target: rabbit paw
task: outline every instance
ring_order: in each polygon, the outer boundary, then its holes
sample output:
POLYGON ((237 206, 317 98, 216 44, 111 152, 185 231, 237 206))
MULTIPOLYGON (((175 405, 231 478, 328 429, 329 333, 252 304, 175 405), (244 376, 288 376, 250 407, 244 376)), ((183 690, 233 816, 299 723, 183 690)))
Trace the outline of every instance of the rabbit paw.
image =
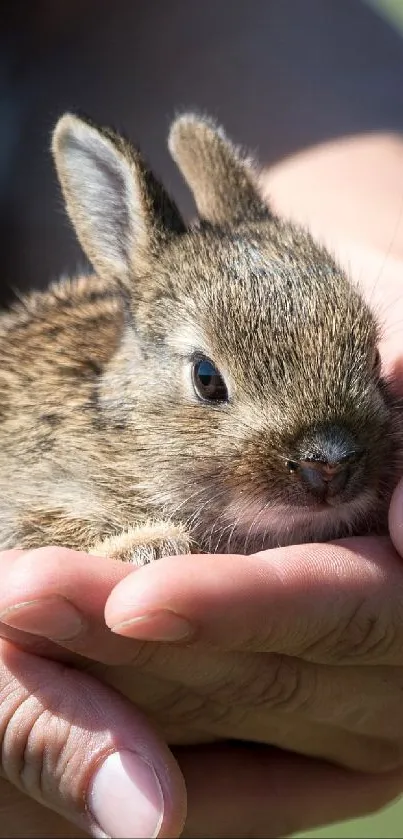
POLYGON ((174 524, 170 522, 158 521, 132 527, 121 533, 106 538, 98 543, 91 549, 90 553, 101 556, 107 556, 111 558, 141 566, 165 556, 188 554, 192 552, 192 542, 190 537, 183 526, 174 524))

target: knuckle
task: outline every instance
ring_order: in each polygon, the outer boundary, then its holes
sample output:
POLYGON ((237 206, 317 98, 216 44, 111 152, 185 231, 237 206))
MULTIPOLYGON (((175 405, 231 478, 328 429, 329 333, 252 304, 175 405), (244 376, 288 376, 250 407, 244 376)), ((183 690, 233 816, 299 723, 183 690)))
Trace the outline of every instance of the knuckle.
MULTIPOLYGON (((172 739, 177 743, 186 743, 190 735, 193 740, 195 730, 201 732, 223 731, 227 730, 229 721, 231 717, 231 710, 226 705, 195 692, 184 690, 179 686, 172 686, 164 694, 163 701, 159 698, 152 709, 154 718, 156 718, 168 739, 172 739)), ((150 706, 147 701, 147 709, 150 713, 150 706)))
MULTIPOLYGON (((2 771, 4 776, 19 789, 40 801, 54 800, 61 794, 64 787, 75 788, 78 792, 84 769, 78 751, 74 746, 75 714, 68 685, 59 682, 57 692, 54 687, 45 683, 30 690, 24 690, 18 680, 14 678, 13 685, 7 692, 3 691, 0 728, 0 741, 2 745, 2 771)), ((64 673, 61 667, 60 676, 64 673)))
POLYGON ((283 655, 273 654, 262 654, 258 660, 254 659, 249 667, 244 668, 242 680, 235 680, 228 684, 229 701, 239 706, 251 706, 255 708, 264 707, 273 710, 280 710, 295 711, 304 707, 310 700, 314 687, 312 683, 314 670, 308 664, 304 664, 294 658, 283 655))
POLYGON ((275 710, 284 710, 295 711, 300 709, 308 703, 312 695, 312 688, 311 679, 306 676, 311 672, 308 667, 302 667, 300 662, 295 658, 276 655, 266 668, 264 683, 260 693, 257 697, 257 704, 265 705, 275 710))
POLYGON ((364 601, 357 605, 351 612, 347 620, 332 633, 332 638, 327 639, 332 659, 338 663, 346 663, 353 662, 359 659, 361 663, 387 660, 397 643, 397 628, 390 615, 383 612, 376 612, 373 604, 364 601))
POLYGON ((158 671, 159 667, 164 668, 165 665, 169 666, 169 651, 157 643, 132 639, 130 639, 130 656, 127 662, 131 667, 143 672, 151 672, 158 671))
MULTIPOLYGON (((43 775, 43 763, 46 759, 43 739, 40 735, 41 724, 48 727, 49 723, 40 702, 33 696, 26 696, 22 698, 20 696, 13 708, 8 708, 7 719, 4 719, 2 743, 2 768, 6 778, 18 787, 31 795, 41 796, 41 786, 43 775)), ((15 700, 17 692, 15 690, 15 695, 9 698, 15 700)))

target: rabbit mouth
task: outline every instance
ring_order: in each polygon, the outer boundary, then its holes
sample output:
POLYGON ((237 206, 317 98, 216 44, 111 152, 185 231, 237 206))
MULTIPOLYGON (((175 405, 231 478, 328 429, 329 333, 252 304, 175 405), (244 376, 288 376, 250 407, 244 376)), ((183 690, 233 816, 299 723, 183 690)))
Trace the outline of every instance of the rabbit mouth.
POLYGON ((379 499, 375 491, 365 490, 352 501, 341 503, 318 502, 309 506, 292 506, 285 504, 260 504, 255 500, 248 504, 243 497, 242 503, 233 500, 228 506, 225 513, 226 524, 225 528, 211 528, 210 549, 218 538, 218 545, 214 547, 216 551, 250 553, 259 550, 318 541, 326 541, 351 535, 367 533, 379 527, 379 499))

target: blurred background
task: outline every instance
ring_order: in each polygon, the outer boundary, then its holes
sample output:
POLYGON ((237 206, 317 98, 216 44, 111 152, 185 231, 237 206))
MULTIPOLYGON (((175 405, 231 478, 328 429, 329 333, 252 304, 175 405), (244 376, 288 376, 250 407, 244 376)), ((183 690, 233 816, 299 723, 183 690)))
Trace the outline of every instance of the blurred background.
MULTIPOLYGON (((267 168, 289 155, 332 139, 367 132, 401 132, 403 128, 403 0, 161 0, 2 0, 0 12, 0 305, 6 306, 20 289, 42 287, 63 273, 73 273, 86 265, 64 213, 49 151, 51 130, 59 115, 67 110, 84 112, 99 123, 110 124, 140 145, 188 218, 193 212, 193 204, 165 149, 170 118, 180 109, 197 108, 217 118, 235 140, 253 149, 267 168)), ((403 805, 398 804, 378 816, 303 835, 330 837, 403 837, 403 805)))
POLYGON ((403 15, 403 2, 367 3, 355 0, 163 0, 2 0, 0 14, 0 237, 2 260, 0 302, 6 302, 13 288, 39 287, 61 274, 85 263, 64 214, 49 151, 51 129, 63 110, 81 111, 101 123, 112 124, 140 144, 151 162, 173 190, 184 212, 192 213, 192 203, 167 153, 166 138, 169 122, 176 111, 193 106, 218 118, 233 138, 255 150, 262 162, 268 166, 295 152, 338 136, 381 130, 401 131, 403 120, 403 41, 389 14, 403 15))

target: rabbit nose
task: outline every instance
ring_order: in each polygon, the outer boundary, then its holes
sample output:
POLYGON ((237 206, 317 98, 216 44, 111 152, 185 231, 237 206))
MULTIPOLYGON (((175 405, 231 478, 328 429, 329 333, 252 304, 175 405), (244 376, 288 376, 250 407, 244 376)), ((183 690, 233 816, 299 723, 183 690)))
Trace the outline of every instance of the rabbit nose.
POLYGON ((364 453, 364 449, 359 446, 351 433, 341 427, 330 425, 313 430, 304 436, 297 446, 297 457, 287 463, 289 473, 308 491, 317 498, 323 500, 337 495, 342 492, 356 471, 358 464, 364 453))
POLYGON ((297 474, 302 484, 312 493, 317 497, 322 498, 335 495, 341 492, 346 486, 350 473, 350 457, 336 463, 308 460, 299 461, 297 465, 297 474))

